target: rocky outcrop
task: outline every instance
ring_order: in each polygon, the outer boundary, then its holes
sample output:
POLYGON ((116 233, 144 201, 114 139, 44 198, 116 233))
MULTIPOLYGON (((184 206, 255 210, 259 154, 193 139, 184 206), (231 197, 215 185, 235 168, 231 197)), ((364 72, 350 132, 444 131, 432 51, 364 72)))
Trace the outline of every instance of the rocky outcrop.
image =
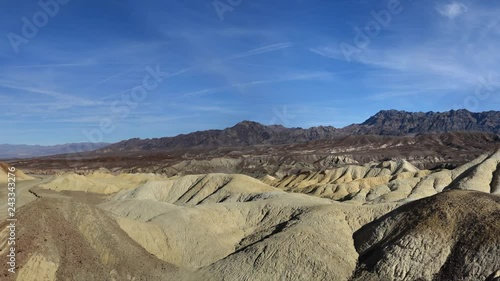
POLYGON ((359 255, 357 270, 352 280, 485 280, 489 276, 494 275, 500 263, 500 223, 500 214, 499 210, 500 202, 500 197, 486 193, 454 190, 410 203, 391 212, 379 219, 365 226, 354 234, 355 245, 359 255))

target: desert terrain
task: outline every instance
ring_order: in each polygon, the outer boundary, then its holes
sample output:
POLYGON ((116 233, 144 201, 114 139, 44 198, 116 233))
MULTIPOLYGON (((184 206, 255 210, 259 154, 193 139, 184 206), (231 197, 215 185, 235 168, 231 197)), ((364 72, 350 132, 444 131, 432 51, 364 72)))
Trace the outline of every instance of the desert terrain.
POLYGON ((500 281, 500 51, 500 0, 405 0, 197 0, 179 1, 88 0, 0 1, 0 67, 0 281, 500 281))
MULTIPOLYGON (((128 141, 95 151, 78 154, 9 160, 1 165, 1 196, 6 197, 8 168, 17 166, 16 245, 16 273, 12 274, 2 267, 1 280, 65 280, 330 280, 500 280, 500 143, 498 135, 492 132, 458 131, 395 136, 354 134, 283 143, 242 144, 212 147, 151 148, 151 142, 128 141)), ((5 213, 0 218, 0 257, 8 254, 8 221, 5 213)), ((235 129, 246 133, 232 138, 251 140, 248 131, 268 129, 252 123, 238 124, 235 129)), ((218 142, 222 139, 219 135, 212 140, 218 142)))

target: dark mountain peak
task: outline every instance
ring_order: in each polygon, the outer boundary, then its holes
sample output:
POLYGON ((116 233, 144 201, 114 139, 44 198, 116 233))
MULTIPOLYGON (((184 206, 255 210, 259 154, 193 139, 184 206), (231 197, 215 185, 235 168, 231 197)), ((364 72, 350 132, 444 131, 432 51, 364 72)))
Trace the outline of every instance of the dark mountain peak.
POLYGON ((234 126, 231 128, 239 128, 237 127, 246 128, 262 128, 266 127, 266 126, 260 123, 253 121, 252 121, 245 120, 238 123, 234 126))
POLYGON ((382 110, 372 116, 360 125, 367 125, 367 126, 376 124, 386 119, 392 119, 399 118, 402 116, 406 115, 408 113, 405 111, 401 111, 392 109, 390 110, 382 110))
POLYGON ((381 110, 376 114, 373 116, 381 116, 397 114, 405 114, 409 112, 402 110, 390 109, 388 110, 381 110))
POLYGON ((251 125, 258 125, 262 126, 264 125, 260 123, 255 121, 248 120, 244 120, 240 122, 235 125, 235 126, 242 125, 246 126, 251 125))
POLYGON ((359 125, 350 126, 349 133, 362 134, 391 135, 400 135, 420 133, 450 132, 453 131, 484 131, 498 134, 500 131, 500 118, 499 111, 474 113, 464 109, 454 110, 444 112, 412 112, 393 110, 382 110, 359 125))

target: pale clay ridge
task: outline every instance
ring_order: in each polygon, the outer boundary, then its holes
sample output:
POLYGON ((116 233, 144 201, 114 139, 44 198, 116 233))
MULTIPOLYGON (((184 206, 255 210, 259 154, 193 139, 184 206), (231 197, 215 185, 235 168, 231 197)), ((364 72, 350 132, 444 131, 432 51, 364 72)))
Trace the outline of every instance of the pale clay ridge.
POLYGON ((164 181, 150 181, 132 190, 125 190, 120 192, 115 195, 114 199, 146 199, 172 203, 179 205, 187 205, 192 206, 201 203, 214 203, 223 202, 242 201, 245 195, 266 193, 267 192, 283 192, 265 184, 258 180, 242 175, 209 174, 205 175, 192 175, 169 179, 164 181))
MULTIPOLYGON (((264 182, 276 181, 307 185, 351 185, 352 193, 346 198, 350 204, 298 193, 288 193, 247 176, 226 174, 197 175, 168 178, 152 175, 113 175, 98 173, 85 176, 65 175, 42 187, 57 190, 93 191, 111 195, 107 202, 94 206, 67 199, 42 198, 24 207, 18 215, 29 226, 19 230, 23 250, 19 256, 19 280, 64 280, 74 272, 73 280, 368 280, 443 280, 452 275, 454 280, 484 280, 499 270, 500 261, 499 220, 498 173, 499 152, 483 156, 468 164, 452 170, 421 171, 403 161, 362 166, 354 165, 328 172, 280 179, 267 176, 264 182), (84 186, 93 183, 104 184, 90 187, 84 186), (435 196, 407 203, 430 195, 435 196), (481 192, 455 189, 477 190, 481 192)), ((6 242, 3 230, 0 240, 1 250, 6 242)))
MULTIPOLYGON (((352 232, 368 222, 392 209, 396 205, 364 206, 352 206, 303 195, 274 192, 272 196, 253 196, 249 202, 245 195, 245 202, 204 203, 194 206, 173 207, 169 205, 155 205, 155 213, 143 209, 139 210, 128 204, 123 204, 120 199, 102 204, 101 207, 110 211, 120 217, 118 221, 122 228, 136 241, 159 258, 180 267, 194 270, 198 269, 208 280, 239 280, 245 276, 254 276, 258 280, 274 280, 285 271, 292 280, 299 280, 303 277, 312 276, 330 278, 334 280, 345 280, 350 274, 356 263, 357 255, 353 246, 352 232), (276 257, 263 259, 258 270, 254 268, 254 264, 262 252, 270 250, 276 251, 276 257), (298 267, 296 261, 306 258, 317 263, 318 267, 298 267), (333 229, 338 232, 337 241, 330 241, 327 233, 333 229), (314 246, 320 239, 326 248, 320 252, 314 246), (295 260, 290 260, 289 253, 294 253, 295 260), (141 217, 140 221, 133 221, 131 217, 141 217), (275 239, 287 241, 286 246, 275 239), (345 270, 339 270, 339 264, 344 265, 345 270), (161 209, 165 210, 163 214, 159 214, 161 209), (349 221, 345 218, 356 218, 349 221), (245 264, 249 267, 239 267, 245 264), (149 212, 149 216, 142 215, 149 212)), ((148 204, 153 201, 147 199, 148 204)))
POLYGON ((468 165, 461 169, 467 168, 467 171, 460 175, 455 177, 457 181, 451 184, 449 188, 464 189, 471 189, 468 187, 474 187, 474 190, 496 194, 500 194, 500 149, 496 152, 488 156, 478 164, 468 165))
MULTIPOLYGON (((0 183, 7 183, 8 181, 8 176, 10 165, 2 162, 0 162, 0 183)), ((20 170, 16 170, 14 173, 16 177, 16 181, 33 180, 34 178, 25 174, 25 173, 20 170)))
MULTIPOLYGON (((202 276, 202 280, 245 280, 250 276, 255 280, 348 280, 354 271, 358 256, 352 236, 359 228, 396 207, 395 203, 359 206, 332 202, 298 194, 274 193, 278 195, 263 200, 259 198, 243 203, 202 203, 196 206, 173 207, 169 205, 164 205, 164 214, 153 213, 141 218, 141 222, 135 222, 127 218, 119 218, 119 224, 138 243, 161 259, 178 266, 199 272, 202 276), (305 264, 298 261, 310 261, 305 264)), ((413 243, 424 243, 423 249, 430 249, 427 240, 435 231, 431 225, 430 232, 406 237, 409 244, 397 252, 390 260, 389 268, 398 268, 397 272, 391 271, 380 280, 411 280, 423 272, 425 276, 439 273, 445 265, 422 268, 435 258, 421 249, 416 257, 403 249, 411 249, 413 243)), ((129 205, 109 202, 101 206, 121 217, 131 215, 137 217, 137 213, 130 213, 124 206, 129 205)), ((482 268, 491 273, 497 260, 485 254, 486 258, 475 262, 477 268, 482 268)), ((465 280, 471 280, 484 275, 480 270, 476 270, 465 280)), ((497 243, 490 241, 484 253, 498 252, 497 248, 490 248, 497 243)), ((452 254, 455 259, 457 255, 446 251, 439 257, 446 261, 452 254)), ((452 208, 446 216, 453 216, 457 211, 452 208)), ((393 227, 388 226, 380 231, 382 235, 393 227)), ((452 231, 449 235, 462 235, 452 231)), ((394 219, 402 224, 403 219, 394 219)), ((429 206, 422 206, 423 211, 429 206)), ((462 214, 470 213, 469 209, 462 214)), ((464 208, 472 207, 467 204, 464 208)))
POLYGON ((496 194, 500 193, 500 150, 494 153, 484 155, 471 162, 451 170, 432 171, 426 170, 419 170, 405 161, 395 162, 391 161, 382 163, 361 166, 357 165, 352 165, 320 172, 307 172, 302 174, 286 176, 280 179, 268 176, 261 179, 266 183, 287 191, 303 193, 338 200, 350 200, 350 202, 371 203, 390 202, 421 199, 438 193, 447 188, 474 190, 496 194))
POLYGON ((72 173, 67 174, 57 177, 54 181, 40 186, 42 188, 57 191, 61 191, 65 190, 72 191, 80 191, 107 194, 112 194, 124 189, 131 189, 136 187, 141 184, 151 180, 159 180, 166 179, 166 177, 153 174, 120 174, 116 176, 107 173, 99 172, 95 172, 86 176, 72 173))

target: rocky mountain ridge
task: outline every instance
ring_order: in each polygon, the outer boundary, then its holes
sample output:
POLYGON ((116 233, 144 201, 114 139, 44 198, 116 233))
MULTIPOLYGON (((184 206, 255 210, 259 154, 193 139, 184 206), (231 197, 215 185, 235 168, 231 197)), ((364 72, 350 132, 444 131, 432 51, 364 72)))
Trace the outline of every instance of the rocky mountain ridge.
POLYGON ((400 135, 430 133, 435 133, 461 131, 477 131, 488 132, 496 134, 500 133, 500 111, 490 111, 477 113, 466 110, 453 110, 446 112, 411 112, 392 110, 383 110, 370 118, 361 124, 349 126, 343 129, 354 134, 394 135, 400 135))
POLYGON ((340 129, 330 126, 322 126, 305 129, 301 128, 289 128, 279 125, 273 125, 267 126, 256 122, 248 121, 241 122, 232 127, 221 130, 213 130, 201 131, 169 137, 150 139, 132 139, 123 141, 104 148, 98 151, 102 153, 125 151, 143 151, 170 150, 190 148, 203 148, 259 145, 263 144, 276 145, 307 142, 316 140, 340 138, 350 135, 366 135, 399 136, 420 134, 471 131, 489 132, 496 135, 500 134, 500 111, 492 111, 476 113, 465 110, 454 110, 446 112, 411 112, 392 110, 385 110, 378 113, 360 124, 354 124, 340 129))
POLYGON ((263 144, 269 144, 273 145, 305 142, 313 140, 329 138, 341 135, 338 129, 330 126, 323 126, 306 129, 298 128, 289 128, 279 125, 273 125, 267 126, 256 122, 248 121, 243 121, 232 127, 221 130, 213 130, 199 131, 187 134, 183 134, 173 137, 169 137, 149 139, 142 139, 136 138, 120 142, 100 150, 101 152, 118 151, 159 150, 168 150, 188 148, 204 148, 224 146, 247 146, 263 144))

